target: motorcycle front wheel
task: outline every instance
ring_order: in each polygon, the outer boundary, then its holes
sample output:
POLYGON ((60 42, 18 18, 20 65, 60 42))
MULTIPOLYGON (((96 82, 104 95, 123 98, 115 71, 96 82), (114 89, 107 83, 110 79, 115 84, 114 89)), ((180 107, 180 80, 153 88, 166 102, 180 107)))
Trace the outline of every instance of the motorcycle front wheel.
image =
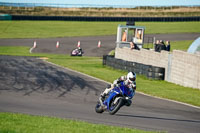
POLYGON ((114 115, 120 108, 123 104, 123 102, 122 98, 118 99, 116 103, 114 103, 115 99, 116 98, 113 98, 110 103, 109 108, 109 114, 114 115))

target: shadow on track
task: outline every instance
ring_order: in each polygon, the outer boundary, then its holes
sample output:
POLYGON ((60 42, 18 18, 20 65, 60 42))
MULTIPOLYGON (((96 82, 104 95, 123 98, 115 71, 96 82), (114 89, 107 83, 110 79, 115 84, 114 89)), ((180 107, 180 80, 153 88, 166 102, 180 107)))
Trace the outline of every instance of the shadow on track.
POLYGON ((169 118, 156 117, 146 116, 137 115, 123 114, 116 114, 116 116, 127 117, 135 118, 146 119, 153 119, 157 120, 172 121, 186 122, 193 123, 199 123, 200 125, 200 121, 192 120, 177 119, 169 118))
POLYGON ((77 89, 77 93, 79 91, 83 91, 84 89, 84 94, 87 95, 91 92, 89 91, 94 91, 97 96, 99 92, 97 88, 89 83, 88 81, 78 76, 66 73, 64 69, 59 68, 49 65, 38 59, 30 57, 18 57, 4 56, 0 56, 0 90, 6 90, 18 92, 22 92, 24 96, 25 95, 30 95, 34 92, 41 93, 48 93, 52 92, 56 94, 58 98, 59 97, 63 97, 69 92, 73 90, 77 89))

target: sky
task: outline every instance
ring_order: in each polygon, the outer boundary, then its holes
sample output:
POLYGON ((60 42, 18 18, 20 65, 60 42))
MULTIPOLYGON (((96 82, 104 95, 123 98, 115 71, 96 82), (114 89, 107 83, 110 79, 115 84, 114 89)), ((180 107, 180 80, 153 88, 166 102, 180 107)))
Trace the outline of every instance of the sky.
POLYGON ((57 4, 62 4, 77 5, 75 4, 84 5, 103 5, 120 6, 172 6, 170 5, 177 6, 200 6, 200 0, 0 0, 0 2, 4 2, 21 3, 40 3, 57 4))

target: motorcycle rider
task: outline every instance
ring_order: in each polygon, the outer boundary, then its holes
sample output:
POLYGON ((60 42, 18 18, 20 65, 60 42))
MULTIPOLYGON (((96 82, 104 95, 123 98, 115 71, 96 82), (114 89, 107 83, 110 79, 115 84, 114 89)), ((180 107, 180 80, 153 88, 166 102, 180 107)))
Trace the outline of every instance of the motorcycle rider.
POLYGON ((129 72, 127 75, 123 76, 122 76, 119 78, 115 80, 114 80, 113 84, 109 85, 101 95, 102 99, 106 98, 105 97, 114 87, 119 86, 120 83, 123 82, 124 82, 124 85, 128 88, 133 90, 133 91, 135 95, 136 85, 136 80, 135 82, 136 78, 136 73, 134 72, 129 72))

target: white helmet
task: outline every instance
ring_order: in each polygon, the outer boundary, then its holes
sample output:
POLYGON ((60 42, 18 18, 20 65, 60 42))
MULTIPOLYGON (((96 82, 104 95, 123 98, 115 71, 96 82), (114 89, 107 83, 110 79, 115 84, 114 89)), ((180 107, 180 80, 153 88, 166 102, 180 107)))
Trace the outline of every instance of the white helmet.
POLYGON ((127 74, 127 78, 129 82, 132 82, 136 80, 136 74, 134 72, 130 72, 127 74))

